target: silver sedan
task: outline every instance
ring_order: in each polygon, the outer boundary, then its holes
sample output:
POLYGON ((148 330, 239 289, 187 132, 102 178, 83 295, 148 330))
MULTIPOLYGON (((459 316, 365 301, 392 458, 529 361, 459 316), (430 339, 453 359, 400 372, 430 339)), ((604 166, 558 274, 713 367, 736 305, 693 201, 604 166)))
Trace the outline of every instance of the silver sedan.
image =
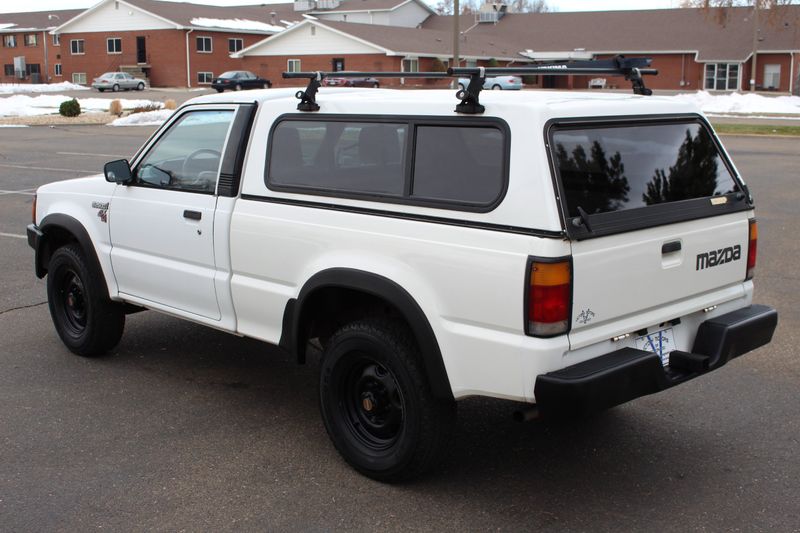
POLYGON ((108 90, 116 92, 120 90, 144 90, 146 85, 145 81, 134 77, 127 73, 123 72, 108 72, 93 80, 92 87, 101 92, 108 90))

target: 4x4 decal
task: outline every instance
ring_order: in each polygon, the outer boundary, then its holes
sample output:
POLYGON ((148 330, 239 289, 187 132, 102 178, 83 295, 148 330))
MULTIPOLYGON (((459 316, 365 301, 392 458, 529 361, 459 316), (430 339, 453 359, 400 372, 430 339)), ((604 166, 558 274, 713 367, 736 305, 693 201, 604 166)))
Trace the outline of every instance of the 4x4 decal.
POLYGON ((712 250, 708 252, 699 254, 696 257, 696 270, 700 270, 739 260, 741 257, 741 245, 735 245, 735 246, 723 248, 716 250, 712 250))

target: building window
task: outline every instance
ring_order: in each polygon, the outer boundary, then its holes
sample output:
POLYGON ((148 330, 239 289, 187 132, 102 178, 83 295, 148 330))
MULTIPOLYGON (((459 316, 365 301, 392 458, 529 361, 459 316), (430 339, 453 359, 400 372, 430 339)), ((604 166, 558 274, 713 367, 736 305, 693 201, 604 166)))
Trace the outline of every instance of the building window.
POLYGON ((73 73, 72 76, 72 82, 76 84, 86 84, 86 73, 73 73))
POLYGON ((60 46, 60 34, 53 34, 52 36, 52 40, 53 46, 60 46))
POLYGON ((7 76, 14 76, 15 74, 14 65, 12 64, 5 64, 4 67, 4 75, 7 76))
POLYGON ((300 72, 301 70, 301 60, 297 59, 289 59, 287 62, 287 71, 290 72, 300 72))
POLYGON ((107 38, 107 54, 122 54, 122 42, 121 38, 107 38))
POLYGON ((24 42, 25 46, 30 47, 34 47, 38 46, 38 34, 25 34, 24 38, 24 42))
POLYGON ((212 37, 197 37, 196 40, 197 52, 204 53, 212 53, 212 37))
POLYGON ((764 69, 763 88, 776 90, 780 88, 780 80, 781 64, 765 64, 764 69))
POLYGON ((62 72, 62 66, 60 63, 56 63, 54 66, 54 72, 55 76, 61 77, 63 75, 62 72))
POLYGON ((14 35, 4 35, 3 40, 4 47, 13 48, 17 46, 16 40, 16 36, 14 35))
POLYGON ((26 64, 26 74, 29 76, 33 74, 40 74, 41 72, 40 64, 26 64))
POLYGON ((737 90, 739 87, 739 64, 733 63, 708 63, 705 67, 705 89, 710 90, 717 90, 721 91, 728 90, 737 90))
POLYGON ((72 39, 70 43, 71 54, 76 55, 83 55, 85 52, 85 43, 83 39, 72 39))
POLYGON ((198 72, 198 83, 201 84, 208 84, 212 83, 213 77, 213 73, 211 72, 198 72))
POLYGON ((419 60, 416 58, 410 58, 406 59, 403 59, 402 64, 402 72, 419 72, 419 60))
POLYGON ((243 49, 243 39, 239 38, 228 38, 229 52, 234 53, 239 51, 243 49))

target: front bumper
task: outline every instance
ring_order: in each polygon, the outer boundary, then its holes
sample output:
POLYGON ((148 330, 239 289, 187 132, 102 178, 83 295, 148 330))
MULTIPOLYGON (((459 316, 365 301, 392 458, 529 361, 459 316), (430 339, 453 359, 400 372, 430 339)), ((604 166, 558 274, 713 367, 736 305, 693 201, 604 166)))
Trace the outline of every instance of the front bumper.
POLYGON ((551 373, 538 376, 534 390, 540 414, 545 417, 580 416, 605 409, 645 395, 667 389, 721 367, 734 358, 769 343, 777 325, 778 315, 775 309, 762 305, 753 305, 705 321, 699 327, 692 352, 672 351, 669 366, 664 367, 657 354, 632 348, 624 348, 551 373))
POLYGON ((44 233, 40 230, 38 226, 34 224, 29 224, 26 229, 28 243, 35 251, 35 257, 34 262, 36 275, 39 279, 43 278, 46 272, 41 264, 40 257, 40 253, 43 242, 44 244, 45 237, 44 233))

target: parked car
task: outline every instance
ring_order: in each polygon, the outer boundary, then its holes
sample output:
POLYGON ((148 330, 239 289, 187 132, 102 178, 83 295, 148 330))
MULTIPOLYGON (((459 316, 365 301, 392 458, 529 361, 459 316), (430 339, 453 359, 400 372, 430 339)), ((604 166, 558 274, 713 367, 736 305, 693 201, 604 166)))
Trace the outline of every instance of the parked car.
MULTIPOLYGON (((420 475, 450 446, 457 400, 482 396, 528 403, 517 418, 580 416, 676 386, 722 367, 741 355, 770 342, 778 320, 775 309, 752 303, 758 232, 752 195, 701 110, 691 102, 617 94, 527 91, 514 98, 487 90, 480 107, 456 103, 450 90, 360 91, 371 98, 330 90, 315 103, 307 92, 288 87, 247 98, 210 94, 184 103, 132 158, 107 163, 104 175, 54 182, 38 188, 27 240, 35 251, 35 275, 47 278, 48 305, 56 331, 68 349, 81 356, 96 356, 113 349, 122 338, 126 314, 146 308, 280 346, 303 364, 310 343, 322 350, 318 387, 322 420, 335 448, 357 471, 386 482, 420 475)), ((747 408, 721 379, 712 387, 694 388, 700 406, 721 403, 733 410, 747 408)), ((699 428, 708 412, 695 407, 680 415, 699 428)), ((148 335, 141 323, 133 335, 148 335)), ((643 408, 631 424, 648 415, 643 408)))
POLYGON ((136 90, 141 91, 145 89, 146 85, 145 80, 133 77, 131 74, 124 72, 106 72, 99 77, 94 79, 92 84, 92 88, 97 89, 100 93, 106 90, 110 90, 114 92, 121 90, 136 90))
POLYGON ((357 78, 348 78, 326 77, 321 84, 324 86, 357 87, 364 87, 379 88, 380 84, 376 78, 369 77, 357 78))
MULTIPOLYGON (((496 77, 486 77, 483 87, 484 89, 501 90, 521 90, 523 85, 521 77, 515 76, 500 76, 496 77)), ((459 89, 463 90, 469 85, 469 78, 459 78, 458 83, 459 89)))
POLYGON ((246 89, 260 89, 269 88, 273 85, 269 80, 259 77, 249 71, 228 71, 213 80, 211 86, 218 92, 222 92, 227 89, 238 91, 246 89))

